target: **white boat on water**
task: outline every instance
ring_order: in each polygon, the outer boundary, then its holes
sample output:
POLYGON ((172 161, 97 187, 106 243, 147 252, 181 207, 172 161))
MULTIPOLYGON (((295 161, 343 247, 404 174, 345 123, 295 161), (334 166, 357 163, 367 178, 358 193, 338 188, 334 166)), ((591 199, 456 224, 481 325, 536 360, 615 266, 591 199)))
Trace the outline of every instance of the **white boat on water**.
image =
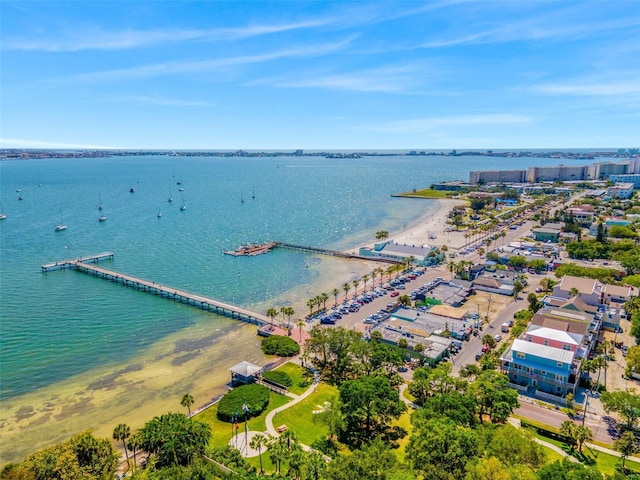
POLYGON ((101 215, 98 219, 99 222, 103 222, 106 221, 107 217, 103 215, 101 215))
POLYGON ((162 212, 158 212, 157 214, 157 218, 161 218, 162 216, 162 212))
POLYGON ((67 226, 63 223, 62 218, 62 214, 60 209, 60 224, 59 224, 55 227, 55 231, 58 232, 63 231, 67 229, 67 226))
POLYGON ((7 218, 7 215, 3 213, 0 213, 0 220, 3 220, 7 218))

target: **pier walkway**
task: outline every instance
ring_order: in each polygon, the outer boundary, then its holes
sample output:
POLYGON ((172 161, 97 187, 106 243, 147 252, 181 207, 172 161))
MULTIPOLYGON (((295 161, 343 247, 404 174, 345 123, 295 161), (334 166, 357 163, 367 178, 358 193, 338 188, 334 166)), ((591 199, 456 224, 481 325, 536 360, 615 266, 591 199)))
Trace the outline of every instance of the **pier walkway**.
POLYGON ((69 268, 74 268, 75 263, 79 262, 84 263, 90 262, 92 263, 96 263, 103 260, 111 260, 114 256, 113 252, 105 252, 95 255, 93 255, 71 260, 65 260, 53 263, 45 264, 41 266, 42 272, 45 273, 51 270, 57 270, 69 268))
POLYGON ((113 258, 113 253, 109 253, 72 260, 68 260, 42 266, 42 271, 46 273, 50 269, 62 269, 69 268, 141 291, 166 298, 178 302, 194 306, 203 310, 211 311, 215 313, 261 326, 269 323, 269 318, 264 315, 236 306, 198 295, 165 285, 123 274, 86 263, 87 260, 96 262, 102 259, 113 258))
POLYGON ((342 251, 332 250, 309 246, 304 246, 281 242, 275 242, 275 247, 280 248, 284 248, 302 251, 317 254, 329 255, 343 258, 364 260, 384 263, 393 264, 399 263, 395 260, 385 258, 364 256, 342 251))

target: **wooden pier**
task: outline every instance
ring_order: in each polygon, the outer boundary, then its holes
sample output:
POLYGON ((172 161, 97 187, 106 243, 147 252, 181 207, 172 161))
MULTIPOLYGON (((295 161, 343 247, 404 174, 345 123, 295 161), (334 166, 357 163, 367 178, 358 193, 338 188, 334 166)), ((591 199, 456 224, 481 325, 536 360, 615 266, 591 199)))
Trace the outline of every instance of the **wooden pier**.
POLYGON ((100 260, 114 257, 112 252, 80 259, 58 262, 41 266, 44 273, 52 269, 63 269, 68 268, 100 278, 138 290, 192 306, 215 313, 261 326, 270 322, 269 318, 264 315, 236 306, 151 281, 138 278, 102 268, 85 262, 90 261, 96 262, 100 260))
POLYGON ((281 242, 275 242, 275 246, 279 248, 284 248, 307 252, 309 253, 327 255, 344 258, 353 259, 357 259, 390 264, 396 264, 400 262, 392 259, 384 258, 363 256, 347 252, 327 249, 309 246, 304 246, 281 242))
POLYGON ((99 262, 103 260, 112 260, 114 256, 113 252, 105 252, 95 255, 93 255, 70 260, 65 260, 53 263, 45 264, 41 266, 42 272, 45 273, 51 270, 57 270, 69 268, 73 268, 77 262, 84 263, 95 263, 99 262))

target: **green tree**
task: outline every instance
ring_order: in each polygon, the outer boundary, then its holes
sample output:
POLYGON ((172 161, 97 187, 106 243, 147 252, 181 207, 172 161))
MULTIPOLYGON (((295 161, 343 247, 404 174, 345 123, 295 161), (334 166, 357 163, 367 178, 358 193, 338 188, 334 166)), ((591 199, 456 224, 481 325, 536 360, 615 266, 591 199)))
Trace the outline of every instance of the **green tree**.
POLYGON ((527 297, 527 300, 529 304, 529 309, 532 313, 536 313, 542 306, 542 304, 535 293, 529 293, 527 297))
POLYGON ((184 407, 188 409, 188 416, 192 416, 191 415, 190 407, 194 404, 194 400, 193 396, 188 393, 185 393, 182 398, 180 404, 184 407))
POLYGON ((384 240, 388 238, 389 236, 389 232, 384 230, 380 231, 378 231, 375 236, 376 240, 384 240))
POLYGON ((566 437, 572 452, 577 443, 577 429, 578 425, 571 420, 563 421, 560 427, 560 433, 566 437))
POLYGON ((408 296, 410 295, 402 295, 398 297, 398 303, 403 306, 408 307, 411 305, 411 298, 408 296))
POLYGON ((486 455, 495 457, 508 466, 525 465, 531 469, 536 470, 546 462, 546 453, 545 448, 535 442, 534 435, 525 429, 518 429, 509 424, 505 424, 493 429, 487 429, 484 431, 486 448, 486 455))
POLYGON ((112 436, 114 440, 118 441, 122 441, 123 446, 125 454, 125 457, 128 463, 128 453, 127 446, 125 442, 131 435, 130 427, 125 424, 119 424, 114 428, 112 436))
POLYGON ((527 264, 526 257, 519 255, 514 255, 516 256, 511 256, 508 261, 510 266, 512 266, 515 270, 519 271, 525 268, 527 264))
POLYGON ((351 288, 351 285, 347 282, 345 282, 342 287, 344 292, 345 292, 345 302, 347 301, 348 297, 348 293, 351 288))
POLYGON ((349 436, 346 440, 350 445, 359 445, 364 441, 368 441, 380 436, 386 429, 389 422, 393 419, 397 419, 406 409, 405 404, 399 399, 398 392, 393 389, 388 379, 380 376, 369 376, 357 379, 345 381, 339 388, 341 402, 345 425, 345 430, 349 436))
POLYGON ((621 453, 622 465, 623 469, 625 466, 625 461, 627 457, 636 453, 639 451, 637 440, 633 431, 627 431, 622 434, 620 438, 614 441, 614 448, 621 453))
POLYGON ((492 422, 503 423, 519 405, 517 391, 509 387, 509 380, 507 376, 496 371, 488 370, 480 374, 476 380, 469 385, 469 393, 476 401, 479 419, 482 423, 484 415, 489 415, 492 422))
POLYGON ((276 308, 272 307, 268 309, 266 313, 266 316, 270 318, 271 322, 271 326, 273 327, 274 319, 278 316, 278 312, 276 308))
POLYGON ((615 391, 602 393, 601 400, 605 410, 615 412, 625 419, 628 428, 633 428, 637 420, 640 416, 640 397, 632 388, 625 391, 615 391))
POLYGON ((334 288, 332 291, 332 293, 334 297, 334 306, 337 306, 338 296, 340 292, 339 291, 337 288, 334 288))
POLYGON ((270 444, 271 438, 261 433, 256 433, 251 439, 249 445, 251 449, 257 450, 259 454, 260 470, 260 475, 264 472, 261 455, 262 453, 262 449, 270 444))
POLYGON ((406 457, 416 472, 421 472, 424 478, 450 478, 457 479, 465 477, 467 463, 477 457, 479 453, 478 439, 476 433, 471 429, 456 425, 453 421, 443 418, 434 418, 423 423, 415 426, 406 448, 406 457), (446 476, 440 474, 445 472, 446 476))
POLYGON ((156 464, 159 468, 175 465, 189 465, 195 457, 203 454, 211 436, 211 429, 208 424, 189 418, 183 414, 173 413, 168 413, 154 418, 145 424, 140 431, 141 439, 141 447, 146 451, 156 455, 156 464))

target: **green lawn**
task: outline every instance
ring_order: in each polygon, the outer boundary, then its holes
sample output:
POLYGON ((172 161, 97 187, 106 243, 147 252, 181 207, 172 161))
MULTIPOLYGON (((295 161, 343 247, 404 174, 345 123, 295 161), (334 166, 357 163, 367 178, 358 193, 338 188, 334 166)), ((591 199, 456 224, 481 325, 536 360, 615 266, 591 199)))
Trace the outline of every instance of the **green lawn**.
MULTIPOLYGON (((560 441, 543 436, 531 429, 536 437, 544 441, 552 444, 562 449, 567 453, 572 455, 585 465, 596 466, 600 472, 611 475, 615 472, 615 466, 621 462, 619 457, 597 450, 592 450, 587 446, 583 446, 582 454, 575 449, 572 454, 570 447, 566 444, 560 441)), ((626 467, 636 472, 640 473, 640 464, 627 457, 625 464, 626 467)))
POLYGON ((314 441, 326 435, 328 431, 326 426, 322 422, 315 421, 313 411, 321 409, 325 402, 331 401, 332 397, 337 397, 338 391, 336 387, 321 383, 317 386, 316 391, 300 402, 283 411, 278 413, 274 419, 274 426, 287 425, 289 429, 295 433, 301 443, 311 445, 314 441))
POLYGON ((401 416, 399 419, 392 422, 392 426, 400 426, 407 432, 406 436, 398 441, 399 448, 394 450, 396 456, 401 463, 405 460, 405 450, 409 440, 411 434, 412 428, 410 421, 411 415, 414 411, 409 407, 401 416))
POLYGON ((287 362, 280 366, 276 370, 285 372, 292 380, 292 384, 288 391, 294 394, 299 395, 308 389, 311 384, 313 378, 305 375, 308 371, 308 370, 299 365, 292 362, 287 362))
POLYGON ((459 192, 453 192, 441 190, 425 189, 408 192, 404 192, 397 195, 404 196, 409 196, 439 199, 445 199, 457 194, 459 192))
MULTIPOLYGON (((216 416, 218 405, 217 404, 193 417, 210 425, 212 430, 212 437, 209 445, 213 448, 227 445, 232 435, 232 428, 230 423, 218 420, 216 416)), ((269 404, 267 408, 260 416, 252 418, 248 420, 248 430, 264 432, 266 429, 265 419, 267 414, 272 410, 290 402, 292 398, 277 394, 271 392, 269 404)), ((244 433, 244 423, 240 422, 238 433, 244 433)))

